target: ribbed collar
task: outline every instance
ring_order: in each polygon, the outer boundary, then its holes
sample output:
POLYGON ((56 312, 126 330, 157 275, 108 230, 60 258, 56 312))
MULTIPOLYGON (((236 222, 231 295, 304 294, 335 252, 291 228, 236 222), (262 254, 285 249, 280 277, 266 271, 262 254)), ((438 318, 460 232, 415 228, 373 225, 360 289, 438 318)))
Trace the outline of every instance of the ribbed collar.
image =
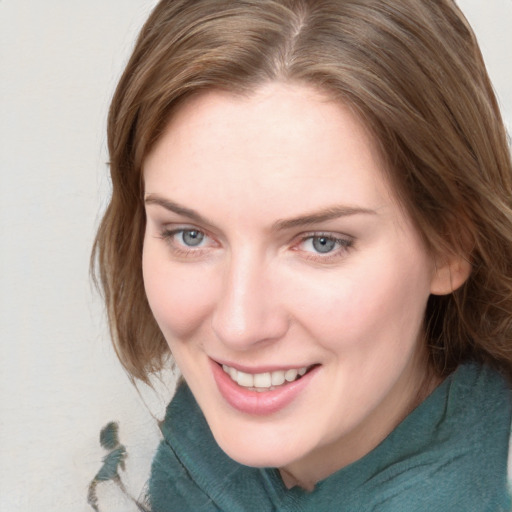
MULTIPOLYGON (((286 489, 277 470, 250 468, 233 461, 217 445, 195 400, 186 384, 181 384, 168 408, 162 427, 164 439, 159 451, 168 450, 167 462, 173 457, 190 482, 189 494, 196 487, 211 505, 200 510, 220 510, 224 512, 309 511, 345 510, 350 512, 374 510, 410 511, 427 509, 412 507, 416 501, 423 507, 432 496, 436 493, 453 506, 436 510, 466 511, 488 494, 491 501, 506 483, 506 464, 511 415, 510 393, 502 377, 493 370, 473 364, 465 364, 447 378, 428 398, 406 417, 386 439, 363 458, 318 483, 312 493, 298 488, 286 489), (402 499, 408 504, 406 508, 396 508, 402 499), (461 496, 453 496, 453 489, 460 490, 461 496)), ((150 492, 159 493, 158 484, 172 486, 173 475, 163 476, 154 474, 166 470, 159 464, 153 466, 150 492)))

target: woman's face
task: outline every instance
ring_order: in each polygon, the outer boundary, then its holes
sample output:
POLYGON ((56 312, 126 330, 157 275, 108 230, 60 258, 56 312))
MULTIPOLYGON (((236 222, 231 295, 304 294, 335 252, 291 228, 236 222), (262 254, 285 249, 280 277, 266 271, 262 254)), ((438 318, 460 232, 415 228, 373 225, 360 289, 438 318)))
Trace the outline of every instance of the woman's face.
POLYGON ((144 171, 147 226, 144 243, 143 272, 149 304, 182 373, 197 400, 219 445, 230 457, 246 465, 281 467, 305 482, 315 482, 368 452, 394 428, 412 407, 427 371, 422 335, 425 306, 435 280, 434 265, 413 225, 395 200, 384 175, 383 164, 368 132, 348 108, 304 86, 269 84, 247 98, 220 92, 203 93, 182 106, 145 162, 144 171))

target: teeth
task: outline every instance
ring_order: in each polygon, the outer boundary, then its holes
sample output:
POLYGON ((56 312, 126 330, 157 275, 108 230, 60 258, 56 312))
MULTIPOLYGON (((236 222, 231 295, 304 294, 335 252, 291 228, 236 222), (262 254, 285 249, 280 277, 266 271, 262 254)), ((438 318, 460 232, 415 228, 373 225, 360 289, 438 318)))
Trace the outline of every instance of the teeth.
POLYGON ((230 376, 233 381, 237 382, 240 386, 248 388, 255 388, 256 391, 264 391, 272 389, 276 386, 280 386, 286 382, 293 382, 299 377, 304 375, 307 371, 307 367, 297 368, 299 369, 280 370, 271 372, 267 372, 255 374, 251 374, 237 370, 226 365, 222 365, 224 372, 230 376))
POLYGON ((291 382, 295 380, 297 378, 298 372, 296 369, 291 369, 286 371, 285 376, 286 381, 291 382))
POLYGON ((246 373, 241 371, 238 371, 236 380, 239 385, 245 387, 254 387, 254 376, 251 374, 246 373))
POLYGON ((271 376, 272 386, 277 386, 282 385, 285 381, 285 372, 283 371, 276 371, 271 373, 271 376))
POLYGON ((253 386, 255 387, 262 388, 267 388, 271 386, 272 384, 271 373, 267 372, 268 373, 255 374, 253 378, 254 382, 253 386))

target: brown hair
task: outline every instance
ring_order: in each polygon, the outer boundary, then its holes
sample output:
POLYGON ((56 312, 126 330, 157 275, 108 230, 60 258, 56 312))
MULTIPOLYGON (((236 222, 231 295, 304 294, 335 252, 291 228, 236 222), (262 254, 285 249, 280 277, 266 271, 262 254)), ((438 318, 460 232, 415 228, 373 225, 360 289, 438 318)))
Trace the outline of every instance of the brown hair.
POLYGON ((471 276, 461 288, 448 296, 430 296, 425 323, 430 357, 435 369, 443 375, 467 359, 491 362, 512 376, 512 167, 507 139, 497 104, 473 31, 452 0, 161 0, 145 24, 113 98, 107 126, 113 194, 98 231, 93 251, 105 297, 113 341, 121 362, 132 376, 143 380, 166 363, 169 348, 155 322, 145 296, 141 266, 144 220, 142 170, 144 159, 162 133, 174 109, 189 96, 211 87, 239 93, 249 92, 265 82, 277 80, 313 85, 352 107, 373 134, 385 158, 390 178, 400 199, 434 254, 464 254, 472 264, 471 276))

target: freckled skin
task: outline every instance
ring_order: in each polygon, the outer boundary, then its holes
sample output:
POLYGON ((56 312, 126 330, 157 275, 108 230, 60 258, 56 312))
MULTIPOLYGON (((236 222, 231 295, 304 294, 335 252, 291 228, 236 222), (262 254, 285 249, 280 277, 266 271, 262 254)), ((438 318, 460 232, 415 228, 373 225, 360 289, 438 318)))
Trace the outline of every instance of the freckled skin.
POLYGON ((372 450, 412 408, 427 372, 422 325, 426 303, 439 278, 421 239, 395 200, 383 173, 382 163, 368 133, 350 110, 307 87, 274 83, 264 86, 247 98, 219 92, 209 92, 188 101, 178 112, 144 164, 145 193, 173 201, 202 215, 201 222, 148 202, 143 268, 146 291, 152 311, 183 374, 199 404, 219 445, 230 457, 246 465, 281 467, 285 483, 309 486, 372 450), (302 367, 317 363, 321 367, 310 383, 290 405, 270 415, 256 417, 233 409, 221 396, 210 371, 210 358, 249 366, 302 367), (276 230, 276 222, 342 205, 372 211, 276 230), (335 240, 322 252, 319 236, 335 240), (205 235, 197 245, 191 229, 205 235))

